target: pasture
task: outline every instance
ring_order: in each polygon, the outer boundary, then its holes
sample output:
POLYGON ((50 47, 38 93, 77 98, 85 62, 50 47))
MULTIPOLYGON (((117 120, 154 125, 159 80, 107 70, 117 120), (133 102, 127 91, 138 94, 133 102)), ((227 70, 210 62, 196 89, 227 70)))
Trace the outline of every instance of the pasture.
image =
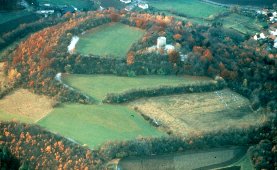
POLYGON ((212 15, 222 12, 226 11, 226 9, 225 8, 209 4, 196 0, 173 0, 175 1, 167 0, 162 0, 164 1, 158 0, 150 0, 149 2, 151 6, 152 6, 160 10, 169 12, 174 13, 179 13, 188 17, 193 18, 200 18, 204 19, 207 18, 212 15))
POLYGON ((102 101, 108 93, 120 93, 128 90, 135 89, 151 88, 163 86, 167 85, 170 86, 176 86, 182 84, 191 84, 196 83, 214 81, 211 79, 206 77, 188 76, 148 76, 126 77, 122 77, 110 75, 81 75, 73 74, 71 75, 67 75, 63 76, 63 81, 70 86, 88 95, 98 101, 102 101))
POLYGON ((160 132, 143 119, 140 115, 124 106, 104 105, 89 105, 72 104, 68 105, 64 105, 61 107, 57 108, 43 119, 38 122, 38 124, 52 131, 74 140, 82 144, 87 144, 91 149, 99 145, 109 141, 122 140, 134 139, 138 137, 142 137, 151 136, 156 137, 164 135, 164 133, 160 132))
POLYGON ((156 120, 161 124, 163 129, 178 135, 191 136, 221 130, 227 130, 230 128, 247 128, 251 126, 259 126, 266 122, 269 118, 268 116, 257 112, 252 112, 249 106, 250 104, 248 100, 242 96, 228 89, 223 89, 225 90, 203 93, 195 93, 179 95, 158 97, 138 100, 128 104, 130 108, 135 108, 141 113, 151 118, 156 120))
POLYGON ((110 23, 112 24, 108 24, 102 25, 89 31, 83 35, 80 36, 80 39, 76 47, 76 51, 81 53, 84 54, 91 54, 103 56, 111 55, 117 57, 125 58, 126 55, 133 43, 137 42, 142 36, 144 33, 144 31, 140 29, 119 23, 110 23))
POLYGON ((53 100, 48 97, 31 93, 30 91, 23 89, 18 89, 0 100, 0 109, 1 113, 0 116, 0 120, 15 120, 23 122, 33 122, 33 123, 40 119, 52 111, 52 108, 53 100))
POLYGON ((37 1, 41 4, 45 4, 60 5, 70 5, 68 6, 73 5, 74 7, 78 7, 76 8, 81 9, 88 8, 94 4, 89 0, 39 0, 37 1))
POLYGON ((6 12, 0 12, 0 24, 2 24, 9 21, 25 16, 31 14, 30 12, 23 10, 19 10, 21 11, 6 12))
POLYGON ((222 22, 224 26, 224 27, 228 28, 232 28, 236 30, 245 34, 248 33, 254 34, 255 33, 262 29, 263 25, 264 24, 252 18, 245 16, 237 14, 232 14, 226 17, 221 18, 222 22))

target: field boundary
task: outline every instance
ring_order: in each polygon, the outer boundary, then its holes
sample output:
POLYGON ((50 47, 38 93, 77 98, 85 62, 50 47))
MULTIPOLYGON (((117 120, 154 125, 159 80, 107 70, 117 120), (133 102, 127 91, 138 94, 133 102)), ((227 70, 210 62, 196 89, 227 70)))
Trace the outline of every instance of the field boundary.
POLYGON ((192 93, 208 92, 218 90, 220 90, 226 87, 226 85, 224 81, 218 80, 220 81, 215 81, 208 83, 200 83, 197 85, 186 85, 188 84, 176 86, 162 86, 158 88, 137 89, 128 90, 128 91, 121 93, 111 93, 107 94, 105 98, 102 102, 105 103, 115 104, 118 103, 124 103, 145 97, 153 97, 160 96, 177 94, 192 93))

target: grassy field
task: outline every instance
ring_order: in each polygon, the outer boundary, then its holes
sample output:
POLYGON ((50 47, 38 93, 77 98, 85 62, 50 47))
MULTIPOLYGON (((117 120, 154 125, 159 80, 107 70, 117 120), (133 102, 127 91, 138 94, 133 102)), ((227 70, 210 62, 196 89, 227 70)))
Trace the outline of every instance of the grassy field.
POLYGON ((160 169, 158 170, 175 169, 214 169, 223 166, 226 164, 230 164, 245 155, 245 149, 238 147, 236 148, 218 148, 206 150, 197 150, 187 151, 183 153, 168 154, 164 155, 160 155, 148 157, 135 157, 125 158, 119 161, 119 165, 120 169, 132 169, 141 170, 146 169, 153 170, 160 169))
POLYGON ((252 18, 244 16, 237 14, 232 14, 226 17, 221 19, 224 26, 224 27, 231 28, 235 29, 236 30, 245 34, 246 33, 252 33, 252 34, 257 32, 262 29, 263 25, 263 23, 261 23, 252 18))
POLYGON ((27 11, 15 11, 13 12, 0 12, 0 24, 7 22, 11 20, 16 19, 23 16, 28 15, 31 13, 27 11))
POLYGON ((107 93, 118 93, 126 91, 126 90, 142 88, 158 87, 162 85, 170 85, 174 86, 175 85, 184 84, 189 83, 187 84, 203 82, 212 81, 212 80, 206 77, 186 76, 148 76, 126 77, 122 77, 110 75, 67 75, 63 78, 65 83, 81 91, 82 92, 87 94, 98 101, 100 101, 104 99, 107 93))
POLYGON ((138 100, 129 104, 131 108, 137 107, 140 112, 158 121, 165 130, 169 130, 176 134, 187 135, 194 135, 221 130, 228 130, 228 128, 247 128, 250 126, 254 125, 258 126, 263 124, 269 117, 258 112, 252 112, 249 106, 249 100, 230 90, 226 89, 224 90, 205 93, 196 93, 180 95, 157 97, 138 100))
POLYGON ((0 100, 0 110, 2 111, 0 116, 0 120, 16 120, 24 122, 35 122, 43 117, 52 111, 52 106, 53 100, 48 97, 34 94, 27 90, 23 89, 20 89, 13 92, 9 95, 0 100))
POLYGON ((78 8, 79 9, 88 8, 90 4, 91 6, 92 4, 90 0, 39 0, 37 1, 41 4, 49 4, 47 3, 54 5, 72 5, 78 8))
POLYGON ((112 55, 116 57, 125 57, 132 44, 140 39, 144 32, 143 30, 118 23, 110 23, 112 24, 108 24, 100 26, 91 30, 85 34, 80 36, 80 40, 77 44, 76 49, 76 51, 81 53, 84 54, 92 54, 104 56, 108 55, 112 55))
POLYGON ((104 105, 87 105, 71 104, 69 105, 65 105, 62 107, 57 108, 51 113, 43 119, 37 123, 53 132, 56 132, 62 135, 73 139, 77 141, 82 144, 87 144, 91 148, 108 141, 121 140, 134 139, 140 136, 160 136, 164 134, 153 127, 140 116, 140 115, 124 106, 104 105))
POLYGON ((189 17, 203 18, 207 18, 211 15, 217 14, 218 13, 223 12, 227 9, 221 7, 205 3, 202 2, 197 0, 173 0, 175 1, 167 0, 162 0, 164 1, 158 0, 150 0, 149 2, 151 6, 152 6, 160 10, 162 10, 170 12, 175 12, 180 13, 189 17))

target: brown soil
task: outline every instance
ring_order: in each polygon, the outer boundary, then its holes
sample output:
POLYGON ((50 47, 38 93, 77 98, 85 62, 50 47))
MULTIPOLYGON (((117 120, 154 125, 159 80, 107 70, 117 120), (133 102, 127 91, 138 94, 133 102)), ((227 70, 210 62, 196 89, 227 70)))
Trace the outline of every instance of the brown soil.
POLYGON ((18 89, 9 95, 0 100, 0 107, 3 112, 10 114, 15 114, 26 117, 29 119, 33 120, 35 122, 42 118, 52 111, 53 110, 52 105, 54 101, 54 100, 46 96, 40 95, 35 94, 25 89, 18 89))
POLYGON ((221 130, 226 130, 229 128, 247 128, 253 125, 260 125, 267 121, 268 117, 260 113, 252 111, 249 106, 250 104, 247 99, 228 89, 205 93, 198 93, 178 95, 170 96, 166 96, 140 100, 130 103, 129 107, 136 107, 139 112, 155 120, 161 124, 161 128, 166 131, 170 131, 178 135, 200 135, 204 133, 221 130))

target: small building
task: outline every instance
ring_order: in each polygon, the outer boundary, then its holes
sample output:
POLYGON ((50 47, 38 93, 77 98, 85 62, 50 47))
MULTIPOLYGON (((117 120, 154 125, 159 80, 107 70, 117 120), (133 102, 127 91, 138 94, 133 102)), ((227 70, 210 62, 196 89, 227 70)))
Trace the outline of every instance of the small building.
POLYGON ((157 42, 157 47, 158 49, 163 48, 166 46, 166 37, 158 37, 157 42))
POLYGON ((139 8, 144 9, 144 10, 149 8, 148 4, 146 3, 139 3, 138 6, 139 8))
POLYGON ((126 7, 125 6, 125 10, 129 12, 130 11, 134 8, 134 5, 130 5, 126 7))
POLYGON ((261 34, 257 34, 253 37, 254 39, 255 40, 266 39, 267 38, 264 33, 259 33, 261 34))
POLYGON ((167 50, 167 53, 169 53, 173 51, 174 49, 175 51, 175 47, 173 45, 169 44, 168 44, 164 46, 166 47, 164 48, 166 52, 167 50))
POLYGON ((119 0, 122 2, 126 4, 131 3, 131 0, 119 0))

